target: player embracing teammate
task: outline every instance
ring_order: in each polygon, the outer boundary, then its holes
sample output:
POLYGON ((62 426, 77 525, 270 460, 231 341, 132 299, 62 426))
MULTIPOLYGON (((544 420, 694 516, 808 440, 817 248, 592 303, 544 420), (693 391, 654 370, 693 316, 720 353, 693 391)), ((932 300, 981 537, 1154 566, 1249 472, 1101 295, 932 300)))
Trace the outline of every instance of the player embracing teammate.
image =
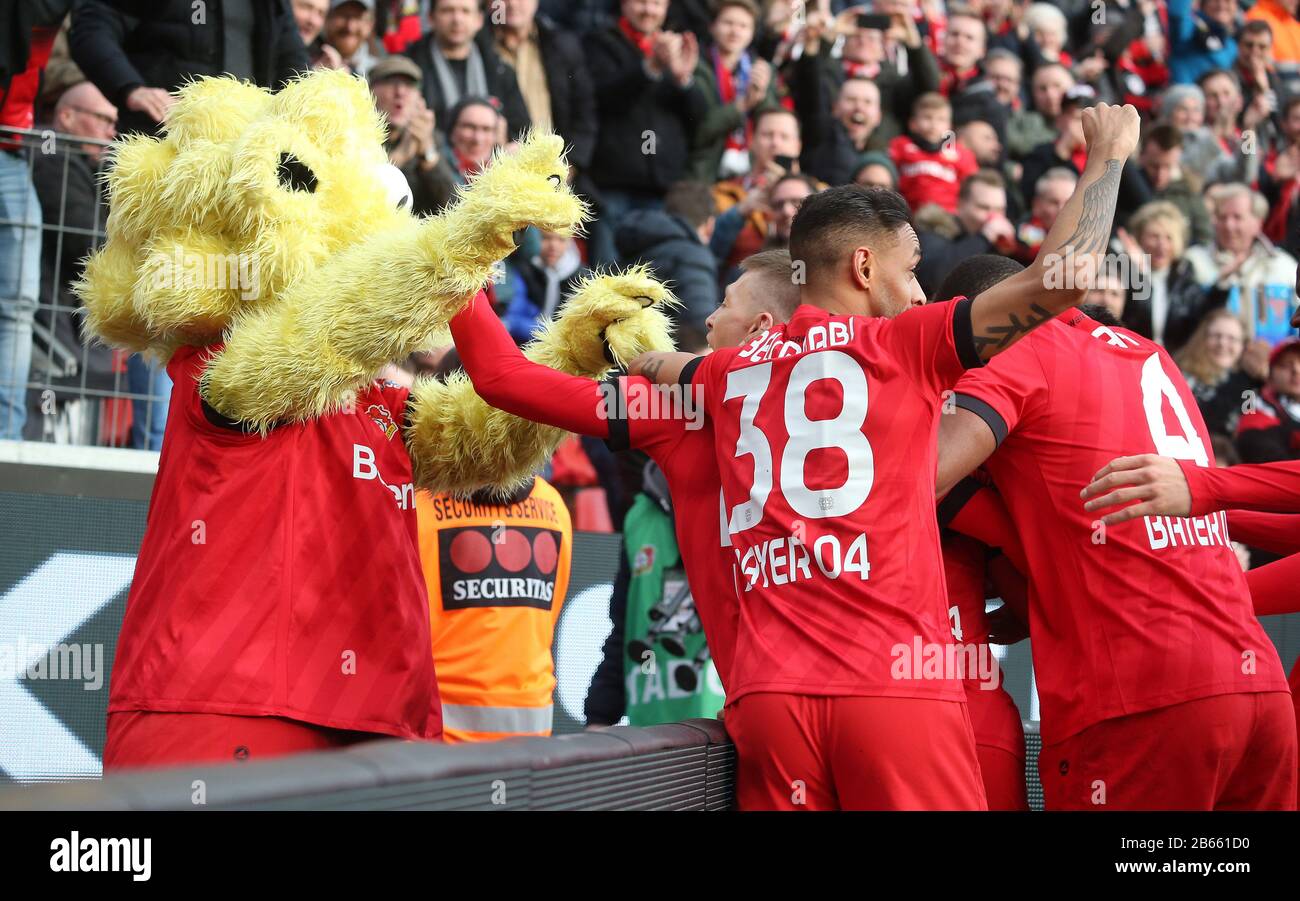
POLYGON ((905 202, 893 192, 846 186, 808 197, 792 225, 791 246, 803 304, 786 325, 775 326, 742 346, 706 356, 645 354, 630 369, 700 391, 713 428, 727 521, 740 574, 739 617, 728 688, 727 727, 738 748, 737 800, 742 808, 982 809, 986 806, 962 683, 944 650, 952 645, 935 507, 936 438, 944 392, 962 377, 1080 300, 1109 237, 1121 167, 1136 145, 1139 123, 1135 108, 1101 105, 1083 114, 1089 153, 1084 173, 1033 265, 976 297, 926 306, 914 273, 920 250, 905 202), (1050 272, 1048 259, 1079 266, 1085 271, 1050 272))

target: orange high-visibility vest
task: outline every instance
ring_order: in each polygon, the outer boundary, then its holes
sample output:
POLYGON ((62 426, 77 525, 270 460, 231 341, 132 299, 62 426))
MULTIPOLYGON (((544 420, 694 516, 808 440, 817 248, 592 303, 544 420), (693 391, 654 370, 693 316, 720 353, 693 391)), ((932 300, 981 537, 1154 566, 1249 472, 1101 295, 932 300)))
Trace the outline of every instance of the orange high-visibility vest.
POLYGON ((556 489, 538 476, 531 492, 520 502, 507 505, 486 505, 421 491, 416 498, 420 554, 428 590, 433 651, 443 715, 444 739, 449 742, 493 740, 518 735, 547 735, 551 734, 555 677, 551 649, 555 627, 568 586, 572 541, 571 517, 556 489))

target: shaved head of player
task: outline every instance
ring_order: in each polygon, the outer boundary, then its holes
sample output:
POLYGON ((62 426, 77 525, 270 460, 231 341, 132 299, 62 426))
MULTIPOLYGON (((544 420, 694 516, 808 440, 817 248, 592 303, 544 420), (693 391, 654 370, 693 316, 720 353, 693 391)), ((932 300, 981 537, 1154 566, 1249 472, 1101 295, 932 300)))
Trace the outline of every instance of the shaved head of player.
POLYGON ((791 254, 783 249, 773 249, 752 255, 741 263, 742 275, 727 287, 722 303, 706 320, 708 345, 712 349, 738 346, 752 336, 766 331, 775 324, 787 321, 799 304, 800 292, 795 280, 791 254))

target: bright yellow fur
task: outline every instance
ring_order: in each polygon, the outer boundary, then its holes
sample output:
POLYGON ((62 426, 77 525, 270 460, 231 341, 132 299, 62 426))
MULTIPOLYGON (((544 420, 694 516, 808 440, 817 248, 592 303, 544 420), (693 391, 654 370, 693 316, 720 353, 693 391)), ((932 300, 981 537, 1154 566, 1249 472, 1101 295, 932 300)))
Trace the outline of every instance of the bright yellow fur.
MULTIPOLYGON (((513 233, 529 225, 568 234, 582 225, 587 209, 567 186, 562 139, 542 132, 527 136, 515 154, 497 156, 442 215, 422 220, 394 207, 382 180, 384 126, 362 79, 326 69, 303 76, 276 93, 230 78, 203 78, 182 87, 165 123, 164 138, 128 137, 113 148, 108 178, 110 211, 105 245, 90 258, 78 287, 92 332, 107 343, 166 359, 177 346, 223 344, 203 374, 199 390, 215 409, 264 432, 278 422, 307 420, 343 408, 385 363, 437 344, 448 320, 491 278, 493 267, 513 250, 513 233), (315 190, 296 190, 282 178, 282 160, 304 165, 316 179, 315 190)), ((485 485, 513 486, 538 469, 559 440, 559 433, 487 408, 463 377, 445 385, 423 381, 414 392, 409 448, 420 483, 439 490, 470 491, 485 485)), ((672 345, 661 307, 671 295, 641 268, 622 275, 596 277, 584 284, 529 351, 539 362, 592 378, 606 372, 602 333, 619 360, 672 345)))
MULTIPOLYGON (((438 492, 465 494, 489 485, 505 493, 532 477, 542 467, 565 434, 562 430, 524 420, 489 406, 476 395, 468 377, 459 372, 443 383, 429 378, 418 381, 413 392, 411 423, 407 437, 417 485, 438 492)), ((531 360, 574 375, 600 380, 612 369, 603 352, 606 340, 613 357, 621 364, 649 350, 671 350, 670 323, 662 310, 677 303, 668 290, 641 266, 622 273, 591 276, 575 288, 558 315, 524 350, 531 360)))

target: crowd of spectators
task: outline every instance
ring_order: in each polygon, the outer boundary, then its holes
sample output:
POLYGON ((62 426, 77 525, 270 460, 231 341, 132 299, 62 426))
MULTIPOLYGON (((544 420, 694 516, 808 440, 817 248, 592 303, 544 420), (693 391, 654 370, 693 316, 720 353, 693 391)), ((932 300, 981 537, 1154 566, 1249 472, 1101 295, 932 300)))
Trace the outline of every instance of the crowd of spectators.
MULTIPOLYGON (((411 184, 416 214, 435 214, 491 157, 532 127, 553 129, 567 140, 573 187, 591 201, 596 219, 579 240, 529 231, 490 287, 493 303, 521 343, 559 306, 576 279, 592 268, 647 262, 680 296, 679 340, 684 349, 702 350, 710 314, 745 256, 784 245, 802 199, 829 186, 849 183, 898 189, 912 207, 923 250, 918 278, 932 292, 956 262, 978 252, 1031 260, 1084 167, 1081 112, 1097 102, 1134 103, 1145 117, 1141 148, 1123 169, 1111 271, 1093 290, 1129 327, 1175 353, 1213 431, 1231 440, 1247 462, 1300 456, 1300 349, 1290 328, 1300 239, 1300 29, 1295 0, 972 0, 964 4, 932 0, 563 0, 230 0, 208 3, 200 24, 189 1, 0 0, 5 29, 20 35, 0 56, 0 125, 68 135, 52 157, 8 139, 0 163, 0 437, 19 437, 25 419, 45 419, 23 386, 122 378, 123 362, 82 342, 68 285, 105 219, 96 176, 102 142, 128 131, 156 132, 178 86, 190 77, 227 72, 272 88, 309 67, 345 68, 365 78, 390 127, 386 150, 411 184)), ((165 373, 131 360, 131 384, 165 402, 165 373)), ((27 437, 61 440, 58 430, 28 422, 27 437)), ((135 446, 154 446, 155 435, 134 436, 135 446)))

